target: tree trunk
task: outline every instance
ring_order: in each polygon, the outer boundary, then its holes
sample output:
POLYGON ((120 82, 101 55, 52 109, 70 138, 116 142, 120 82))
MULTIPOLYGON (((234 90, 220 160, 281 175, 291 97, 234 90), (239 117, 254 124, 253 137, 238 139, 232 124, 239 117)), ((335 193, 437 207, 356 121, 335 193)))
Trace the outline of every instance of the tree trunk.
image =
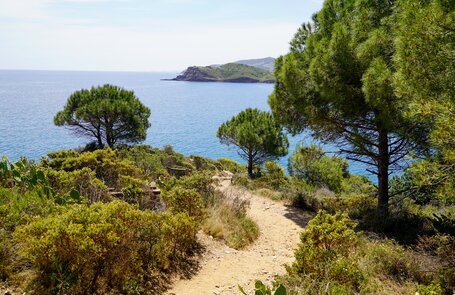
POLYGON ((101 132, 98 128, 97 133, 97 138, 98 144, 98 148, 103 148, 103 144, 102 139, 101 132))
POLYGON ((377 206, 378 215, 381 219, 387 217, 388 213, 389 191, 388 181, 389 171, 389 159, 390 157, 388 148, 388 132, 381 128, 379 131, 379 146, 378 169, 378 208, 377 206))
POLYGON ((109 115, 105 114, 106 117, 104 118, 105 128, 106 141, 107 145, 111 148, 113 147, 113 143, 112 132, 113 127, 112 125, 107 118, 107 116, 109 115))
POLYGON ((249 152, 248 155, 248 174, 251 179, 253 176, 253 156, 251 152, 249 152))

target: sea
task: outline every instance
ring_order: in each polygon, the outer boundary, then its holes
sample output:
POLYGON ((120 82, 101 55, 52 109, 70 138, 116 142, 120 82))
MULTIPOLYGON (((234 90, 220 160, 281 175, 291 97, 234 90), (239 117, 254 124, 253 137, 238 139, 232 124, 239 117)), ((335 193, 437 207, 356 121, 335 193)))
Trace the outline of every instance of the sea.
MULTIPOLYGON (((143 104, 151 109, 151 126, 148 130, 145 144, 160 148, 170 144, 176 151, 186 155, 199 155, 214 159, 224 157, 231 158, 240 162, 245 162, 238 154, 235 148, 221 144, 216 136, 216 131, 221 124, 246 108, 257 108, 266 111, 270 110, 267 102, 274 85, 268 84, 217 83, 169 81, 161 80, 175 77, 178 73, 164 72, 102 72, 56 71, 0 70, 0 156, 5 155, 12 161, 18 160, 21 156, 37 161, 52 151, 82 147, 91 140, 76 136, 64 127, 54 126, 53 119, 58 111, 62 110, 69 96, 75 91, 105 84, 113 84, 133 91, 143 104)), ((300 142, 307 144, 317 143, 308 133, 289 137, 290 143, 289 154, 277 161, 286 169, 289 156, 300 142)), ((364 168, 359 163, 350 163, 350 173, 367 175, 364 168)), ((324 148, 330 150, 334 149, 329 146, 324 148)))

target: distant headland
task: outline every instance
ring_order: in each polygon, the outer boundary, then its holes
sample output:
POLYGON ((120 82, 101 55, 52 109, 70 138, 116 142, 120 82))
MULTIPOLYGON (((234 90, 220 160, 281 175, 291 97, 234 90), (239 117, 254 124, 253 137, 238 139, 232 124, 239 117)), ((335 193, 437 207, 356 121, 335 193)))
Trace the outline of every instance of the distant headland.
POLYGON ((179 81, 204 82, 219 82, 242 83, 275 83, 273 72, 275 59, 271 57, 266 58, 243 60, 238 61, 221 65, 199 66, 192 66, 187 68, 186 70, 176 77, 172 79, 164 79, 162 80, 179 81))

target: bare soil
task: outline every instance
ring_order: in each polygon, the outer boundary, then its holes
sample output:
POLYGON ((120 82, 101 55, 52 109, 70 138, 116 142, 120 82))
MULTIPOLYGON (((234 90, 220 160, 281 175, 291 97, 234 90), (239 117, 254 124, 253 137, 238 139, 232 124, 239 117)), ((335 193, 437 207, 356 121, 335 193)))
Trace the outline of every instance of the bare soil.
POLYGON ((205 250, 199 258, 199 270, 188 278, 188 277, 177 280, 167 294, 184 295, 209 295, 240 294, 238 287, 240 285, 252 295, 256 278, 270 285, 275 275, 285 274, 285 264, 290 264, 294 259, 294 252, 299 242, 300 232, 310 219, 309 215, 293 207, 256 195, 232 185, 229 178, 225 178, 221 181, 219 189, 224 192, 226 196, 240 195, 250 201, 250 206, 248 214, 258 224, 261 233, 258 239, 253 244, 242 250, 236 250, 228 247, 224 243, 202 233, 198 235, 199 241, 205 250))

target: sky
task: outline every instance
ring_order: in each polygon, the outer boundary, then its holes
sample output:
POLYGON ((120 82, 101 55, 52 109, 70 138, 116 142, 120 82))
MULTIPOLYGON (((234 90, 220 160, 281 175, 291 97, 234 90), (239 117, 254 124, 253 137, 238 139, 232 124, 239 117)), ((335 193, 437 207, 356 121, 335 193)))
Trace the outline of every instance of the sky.
POLYGON ((323 0, 110 0, 0 0, 0 69, 68 70, 133 71, 183 71, 187 66, 217 64, 250 58, 277 57, 288 51, 290 41, 300 25, 310 20, 312 14, 321 8, 323 0))

